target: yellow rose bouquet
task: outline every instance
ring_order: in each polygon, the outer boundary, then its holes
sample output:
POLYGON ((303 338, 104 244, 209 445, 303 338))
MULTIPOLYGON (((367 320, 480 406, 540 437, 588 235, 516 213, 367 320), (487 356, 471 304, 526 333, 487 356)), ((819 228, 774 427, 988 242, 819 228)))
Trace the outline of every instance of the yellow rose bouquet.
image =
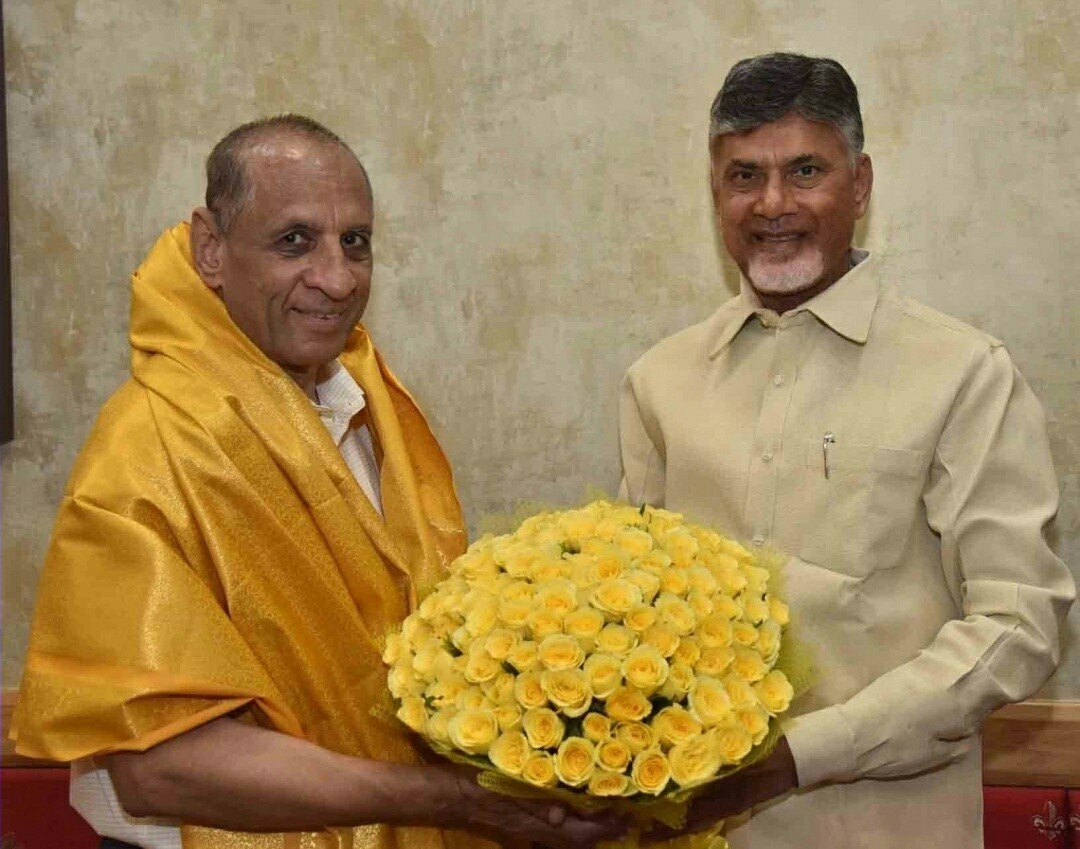
POLYGON ((766 756, 779 736, 775 721, 794 697, 785 631, 789 610, 774 592, 776 555, 753 553, 734 541, 667 510, 596 501, 582 508, 531 515, 512 534, 478 538, 385 644, 389 690, 398 703, 397 716, 441 754, 486 768, 489 785, 508 793, 528 788, 586 804, 613 804, 636 815, 643 825, 656 820, 678 827, 695 789, 766 756))

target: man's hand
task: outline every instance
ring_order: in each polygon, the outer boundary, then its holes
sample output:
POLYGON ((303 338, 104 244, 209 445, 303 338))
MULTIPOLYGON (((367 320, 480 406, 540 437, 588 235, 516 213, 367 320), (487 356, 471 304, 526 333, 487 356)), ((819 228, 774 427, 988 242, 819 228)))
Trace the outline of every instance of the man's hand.
POLYGON ((763 760, 707 787, 692 802, 685 827, 679 831, 662 827, 651 830, 644 837, 647 842, 667 840, 680 835, 704 830, 729 817, 795 789, 798 785, 795 761, 785 738, 781 738, 773 752, 763 760))
POLYGON ((577 811, 557 801, 517 798, 486 790, 476 783, 474 771, 456 770, 461 797, 455 816, 448 817, 447 826, 467 830, 500 842, 520 841, 553 849, 575 849, 594 846, 597 842, 622 839, 628 829, 629 823, 615 814, 604 812, 592 814, 577 811))

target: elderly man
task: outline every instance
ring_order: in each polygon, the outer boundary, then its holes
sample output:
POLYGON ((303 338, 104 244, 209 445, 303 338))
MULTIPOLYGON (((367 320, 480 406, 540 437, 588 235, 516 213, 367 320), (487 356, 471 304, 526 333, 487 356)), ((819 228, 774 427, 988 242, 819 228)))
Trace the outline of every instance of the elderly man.
POLYGON ((692 812, 693 826, 760 804, 748 821, 735 821, 729 836, 733 848, 982 847, 979 724, 992 709, 1030 694, 1052 673, 1059 656, 1059 626, 1075 593, 1074 582, 1043 536, 1057 508, 1057 492, 1042 411, 1000 341, 901 296, 890 263, 851 246, 855 223, 867 210, 873 180, 854 83, 836 61, 775 53, 735 64, 712 106, 710 141, 712 190, 725 246, 743 274, 741 293, 704 322, 660 342, 628 371, 620 403, 624 491, 632 501, 660 504, 791 555, 784 586, 799 636, 814 653, 817 675, 769 761, 724 783, 692 812))
POLYGON ((455 829, 570 848, 615 835, 616 822, 574 816, 558 806, 521 802, 480 789, 467 771, 425 764, 415 740, 392 718, 378 644, 465 545, 462 519, 448 464, 417 406, 382 361, 359 320, 368 299, 372 270, 373 205, 367 175, 353 152, 329 130, 303 117, 283 116, 242 126, 218 143, 208 161, 206 207, 163 235, 132 279, 132 378, 107 402, 74 470, 61 506, 42 580, 15 723, 18 750, 30 756, 79 761, 72 801, 104 835, 151 849, 441 847, 483 843, 455 829))

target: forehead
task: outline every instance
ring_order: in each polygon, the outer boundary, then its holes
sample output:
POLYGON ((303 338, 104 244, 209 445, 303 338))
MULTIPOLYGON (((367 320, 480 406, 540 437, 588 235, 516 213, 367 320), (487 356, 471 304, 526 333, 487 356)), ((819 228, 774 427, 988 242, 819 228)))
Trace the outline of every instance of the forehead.
POLYGON ((797 114, 790 114, 779 120, 763 124, 747 132, 726 134, 713 141, 711 153, 714 164, 725 164, 735 161, 766 164, 786 162, 796 158, 808 156, 831 160, 847 157, 846 143, 841 133, 832 125, 807 119, 797 114))
POLYGON ((248 207, 251 215, 259 219, 287 217, 302 209, 312 216, 332 215, 336 218, 372 218, 372 203, 370 189, 361 166, 351 154, 339 145, 301 138, 284 137, 257 142, 246 155, 245 165, 252 192, 248 207))

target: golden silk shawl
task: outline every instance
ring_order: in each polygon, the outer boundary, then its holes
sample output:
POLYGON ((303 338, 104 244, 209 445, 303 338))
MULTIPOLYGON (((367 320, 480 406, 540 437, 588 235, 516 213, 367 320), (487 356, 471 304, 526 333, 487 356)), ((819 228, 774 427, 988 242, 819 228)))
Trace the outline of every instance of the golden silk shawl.
MULTIPOLYGON (((396 722, 376 718, 371 710, 388 698, 378 643, 465 547, 463 525, 448 463, 415 403, 386 367, 362 327, 355 328, 339 360, 364 389, 383 453, 381 491, 385 521, 373 510, 302 390, 233 325, 220 299, 199 280, 191 260, 187 224, 165 232, 132 278, 132 378, 106 404, 74 468, 60 509, 44 569, 14 726, 20 753, 63 761, 121 750, 141 750, 243 707, 255 722, 334 750, 381 760, 415 764, 421 757, 411 738, 396 722)), ((184 849, 239 847, 266 849, 441 847, 452 842, 450 833, 371 826, 306 834, 238 834, 184 827, 184 849)))

